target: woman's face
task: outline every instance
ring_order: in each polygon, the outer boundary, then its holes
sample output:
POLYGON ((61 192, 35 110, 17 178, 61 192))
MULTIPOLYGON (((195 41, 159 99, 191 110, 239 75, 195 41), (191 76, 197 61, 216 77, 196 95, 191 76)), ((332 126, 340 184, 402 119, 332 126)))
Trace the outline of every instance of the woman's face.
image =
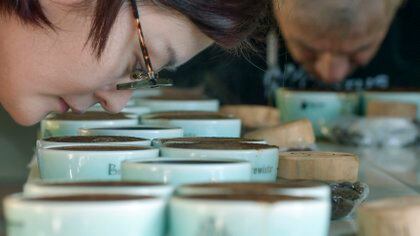
MULTIPOLYGON (((11 115, 16 122, 23 125, 31 125, 38 122, 51 112, 66 112, 69 108, 77 112, 82 112, 92 105, 99 102, 107 110, 111 112, 119 112, 129 99, 131 95, 131 91, 119 91, 115 90, 116 84, 129 80, 129 74, 135 67, 138 60, 143 63, 133 20, 131 9, 124 5, 109 35, 109 40, 102 56, 98 59, 90 46, 90 42, 86 43, 90 31, 93 9, 74 9, 74 3, 82 0, 41 0, 40 2, 46 15, 56 28, 55 30, 24 24, 16 17, 0 17, 0 103, 11 115)), ((158 71, 166 67, 175 67, 185 62, 212 43, 212 40, 199 31, 190 21, 176 13, 154 6, 140 6, 142 24, 147 45, 154 69, 158 71)))

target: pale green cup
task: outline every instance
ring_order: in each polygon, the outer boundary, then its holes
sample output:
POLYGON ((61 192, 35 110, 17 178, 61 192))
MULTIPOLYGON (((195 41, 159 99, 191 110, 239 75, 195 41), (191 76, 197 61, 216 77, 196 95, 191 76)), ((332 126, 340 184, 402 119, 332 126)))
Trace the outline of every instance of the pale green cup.
POLYGON ((243 182, 249 182, 251 174, 251 166, 248 162, 236 159, 218 158, 161 158, 146 160, 127 160, 122 163, 122 180, 129 181, 155 182, 176 185, 195 183, 222 182, 230 182, 234 181, 243 182))
POLYGON ((330 201, 318 198, 302 197, 263 193, 256 191, 252 194, 226 194, 228 193, 206 195, 176 196, 171 199, 170 204, 170 228, 171 236, 221 235, 229 235, 252 236, 260 235, 269 236, 287 235, 288 236, 327 236, 329 228, 330 205, 330 201))
POLYGON ((141 158, 145 159, 156 158, 159 154, 159 150, 155 148, 136 146, 66 146, 62 147, 40 148, 37 155, 41 179, 45 180, 60 181, 98 181, 121 180, 121 175, 120 168, 121 162, 130 159, 137 159, 141 158))
POLYGON ((321 126, 333 121, 342 116, 354 115, 357 113, 359 105, 359 95, 356 93, 334 92, 326 91, 296 91, 284 89, 283 88, 276 91, 276 97, 277 107, 279 108, 282 122, 288 122, 307 118, 312 122, 316 136, 321 136, 321 126))
POLYGON ((179 98, 166 98, 163 96, 157 96, 153 97, 140 98, 136 99, 136 105, 148 107, 150 108, 152 112, 173 111, 219 111, 219 101, 215 99, 197 99, 193 98, 189 99, 179 98))
POLYGON ((167 112, 153 113, 142 116, 141 120, 142 124, 149 125, 163 125, 181 127, 184 131, 184 137, 239 137, 241 133, 241 123, 240 119, 214 112, 188 111, 180 111, 178 112, 167 112))
POLYGON ((163 236, 165 225, 165 212, 166 200, 163 198, 159 198, 144 196, 124 195, 120 194, 116 195, 87 195, 59 196, 30 198, 24 197, 20 194, 15 194, 7 197, 4 201, 6 230, 8 236, 32 236, 36 235, 61 236, 113 236, 117 235, 132 236, 146 235, 149 236, 163 236))
POLYGON ((127 114, 110 114, 103 112, 87 112, 83 114, 68 113, 62 114, 51 114, 41 121, 41 137, 44 138, 55 136, 75 136, 79 134, 79 129, 82 128, 105 127, 126 126, 138 125, 138 121, 137 117, 127 114))
POLYGON ((244 143, 222 142, 220 143, 173 143, 167 144, 161 147, 161 156, 176 158, 187 158, 185 157, 194 158, 226 158, 242 160, 249 162, 252 168, 251 173, 251 181, 266 182, 273 182, 277 179, 278 157, 278 147, 264 144, 244 143))
POLYGON ((110 127, 104 127, 80 129, 80 134, 84 136, 87 135, 121 135, 148 139, 152 140, 158 138, 175 138, 183 136, 183 130, 178 127, 169 126, 153 125, 138 125, 136 126, 110 127))

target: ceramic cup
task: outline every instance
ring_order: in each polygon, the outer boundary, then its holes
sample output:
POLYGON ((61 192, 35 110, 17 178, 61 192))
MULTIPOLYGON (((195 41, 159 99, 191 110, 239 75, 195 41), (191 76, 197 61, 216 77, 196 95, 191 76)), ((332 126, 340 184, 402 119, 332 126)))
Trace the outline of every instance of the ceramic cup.
POLYGON ((156 125, 140 125, 136 126, 109 127, 100 128, 80 129, 80 135, 121 135, 142 138, 150 139, 163 138, 175 138, 183 136, 183 130, 177 127, 156 125))
POLYGON ((111 114, 103 112, 87 112, 83 114, 70 113, 60 114, 54 114, 48 115, 45 119, 41 121, 41 137, 44 138, 55 136, 74 136, 79 134, 79 129, 82 128, 103 127, 124 126, 129 126, 139 124, 137 118, 122 113, 116 114, 111 114))
POLYGON ((180 127, 184 130, 184 137, 239 137, 241 132, 241 122, 239 119, 229 116, 214 112, 186 111, 182 112, 170 112, 150 113, 152 114, 141 116, 142 124, 149 125, 166 125, 180 127))
MULTIPOLYGON (((91 145, 100 146, 150 146, 151 141, 147 139, 135 138, 131 137, 115 136, 64 136, 62 137, 51 137, 43 139, 37 141, 37 151, 41 148, 53 147, 60 146, 87 146, 91 145)), ((31 181, 40 178, 40 175, 37 160, 37 154, 36 152, 29 166, 30 170, 30 174, 27 181, 31 181)))
POLYGON ((137 99, 142 98, 157 96, 161 96, 163 93, 162 89, 156 88, 141 88, 143 89, 139 89, 133 90, 132 99, 135 103, 137 99))
POLYGON ((98 236, 112 236, 116 235, 133 236, 143 235, 152 236, 163 236, 164 230, 165 199, 146 196, 122 195, 88 195, 58 196, 31 198, 24 197, 19 194, 7 197, 4 201, 7 236, 16 236, 51 235, 70 236, 81 235, 98 236))
POLYGON ((62 147, 39 148, 38 152, 38 160, 41 177, 44 180, 67 181, 97 181, 120 180, 121 176, 120 169, 121 162, 125 160, 143 158, 143 159, 156 158, 159 154, 159 150, 154 148, 137 146, 66 146, 62 147))
MULTIPOLYGON (((122 113, 128 113, 135 114, 138 116, 146 114, 151 112, 151 109, 147 107, 143 106, 138 106, 134 105, 135 100, 129 100, 133 103, 132 105, 128 105, 121 110, 122 113)), ((102 107, 102 106, 98 104, 99 105, 95 105, 89 108, 88 111, 104 112, 105 111, 102 107)))
POLYGON ((217 183, 195 184, 179 186, 174 193, 179 196, 187 196, 196 195, 227 194, 240 193, 247 194, 264 193, 285 195, 303 197, 310 197, 324 199, 329 202, 331 198, 330 187, 326 184, 320 182, 310 181, 284 181, 276 183, 217 183))
POLYGON ((279 89, 276 93, 277 104, 280 111, 282 123, 307 118, 312 122, 316 136, 321 136, 320 127, 323 125, 342 116, 351 115, 357 112, 359 101, 359 96, 355 93, 346 93, 322 91, 294 91, 283 89, 279 89))
POLYGON ((329 224, 330 203, 324 199, 305 197, 288 196, 284 195, 261 193, 256 194, 219 194, 184 196, 176 196, 171 199, 170 204, 170 231, 172 236, 221 235, 230 235, 253 236, 257 235, 272 236, 284 235, 291 236, 300 236, 304 235, 319 236, 328 236, 329 224))
POLYGON ((133 182, 112 181, 106 182, 67 182, 45 181, 36 181, 25 183, 23 190, 24 196, 28 197, 51 196, 73 195, 88 194, 113 194, 136 195, 144 195, 162 197, 169 197, 172 193, 173 188, 172 186, 159 183, 133 182))
POLYGON ((219 137, 184 137, 180 138, 176 138, 156 139, 152 140, 152 146, 159 148, 160 147, 166 145, 164 144, 177 143, 189 143, 210 142, 228 142, 245 143, 249 143, 266 144, 266 141, 259 139, 236 138, 219 137))
POLYGON ((250 181, 251 164, 242 160, 222 158, 218 159, 214 158, 156 158, 158 159, 142 160, 128 160, 122 163, 121 171, 123 180, 128 181, 156 182, 174 185, 193 183, 222 182, 230 182, 234 181, 245 182, 250 181))
POLYGON ((161 147, 161 155, 167 157, 173 157, 182 158, 186 157, 197 158, 230 158, 244 160, 250 163, 252 168, 251 173, 251 181, 273 182, 276 180, 278 164, 278 147, 264 144, 242 143, 236 143, 222 142, 220 143, 171 143, 161 147))
POLYGON ((140 106, 145 106, 150 108, 152 112, 175 111, 209 111, 214 112, 219 110, 219 101, 215 99, 211 99, 199 98, 196 97, 192 98, 187 97, 187 98, 181 96, 177 97, 173 96, 174 97, 162 96, 154 96, 156 97, 151 97, 136 99, 136 104, 140 106))
POLYGON ((370 101, 393 102, 398 102, 411 104, 415 104, 417 108, 417 112, 416 116, 420 121, 420 90, 418 91, 367 91, 363 93, 363 97, 362 97, 364 110, 366 109, 367 105, 370 101))
POLYGON ((47 147, 62 146, 85 146, 83 145, 89 146, 93 145, 98 146, 150 146, 152 142, 148 139, 132 137, 124 136, 63 136, 61 137, 51 137, 43 139, 37 141, 37 148, 47 147))

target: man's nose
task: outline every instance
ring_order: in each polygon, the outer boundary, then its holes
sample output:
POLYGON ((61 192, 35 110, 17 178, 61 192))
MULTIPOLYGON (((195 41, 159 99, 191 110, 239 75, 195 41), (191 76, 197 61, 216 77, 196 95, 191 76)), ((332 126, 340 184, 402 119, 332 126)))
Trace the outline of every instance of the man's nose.
POLYGON ((349 60, 345 55, 341 55, 330 53, 325 53, 320 56, 316 62, 315 67, 316 72, 322 81, 329 83, 333 83, 342 81, 350 72, 351 68, 349 60))

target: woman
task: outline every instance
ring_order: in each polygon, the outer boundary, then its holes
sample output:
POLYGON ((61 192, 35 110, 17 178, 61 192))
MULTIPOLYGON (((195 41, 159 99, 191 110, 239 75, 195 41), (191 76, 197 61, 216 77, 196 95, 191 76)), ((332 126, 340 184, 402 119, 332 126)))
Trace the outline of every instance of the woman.
MULTIPOLYGON (((74 111, 82 112, 92 105, 99 102, 108 111, 117 112, 125 105, 132 93, 128 91, 116 91, 116 84, 128 79, 131 72, 140 64, 144 69, 144 64, 136 35, 136 30, 129 1, 118 0, 1 0, 0 8, 0 103, 20 125, 34 125, 50 112, 65 112, 70 108, 74 111)), ((268 1, 254 0, 219 0, 215 1, 199 0, 144 0, 138 6, 143 32, 153 66, 156 71, 166 68, 172 68, 180 65, 211 44, 215 43, 225 48, 233 48, 243 43, 256 28, 260 19, 264 17, 269 5, 268 1)))

